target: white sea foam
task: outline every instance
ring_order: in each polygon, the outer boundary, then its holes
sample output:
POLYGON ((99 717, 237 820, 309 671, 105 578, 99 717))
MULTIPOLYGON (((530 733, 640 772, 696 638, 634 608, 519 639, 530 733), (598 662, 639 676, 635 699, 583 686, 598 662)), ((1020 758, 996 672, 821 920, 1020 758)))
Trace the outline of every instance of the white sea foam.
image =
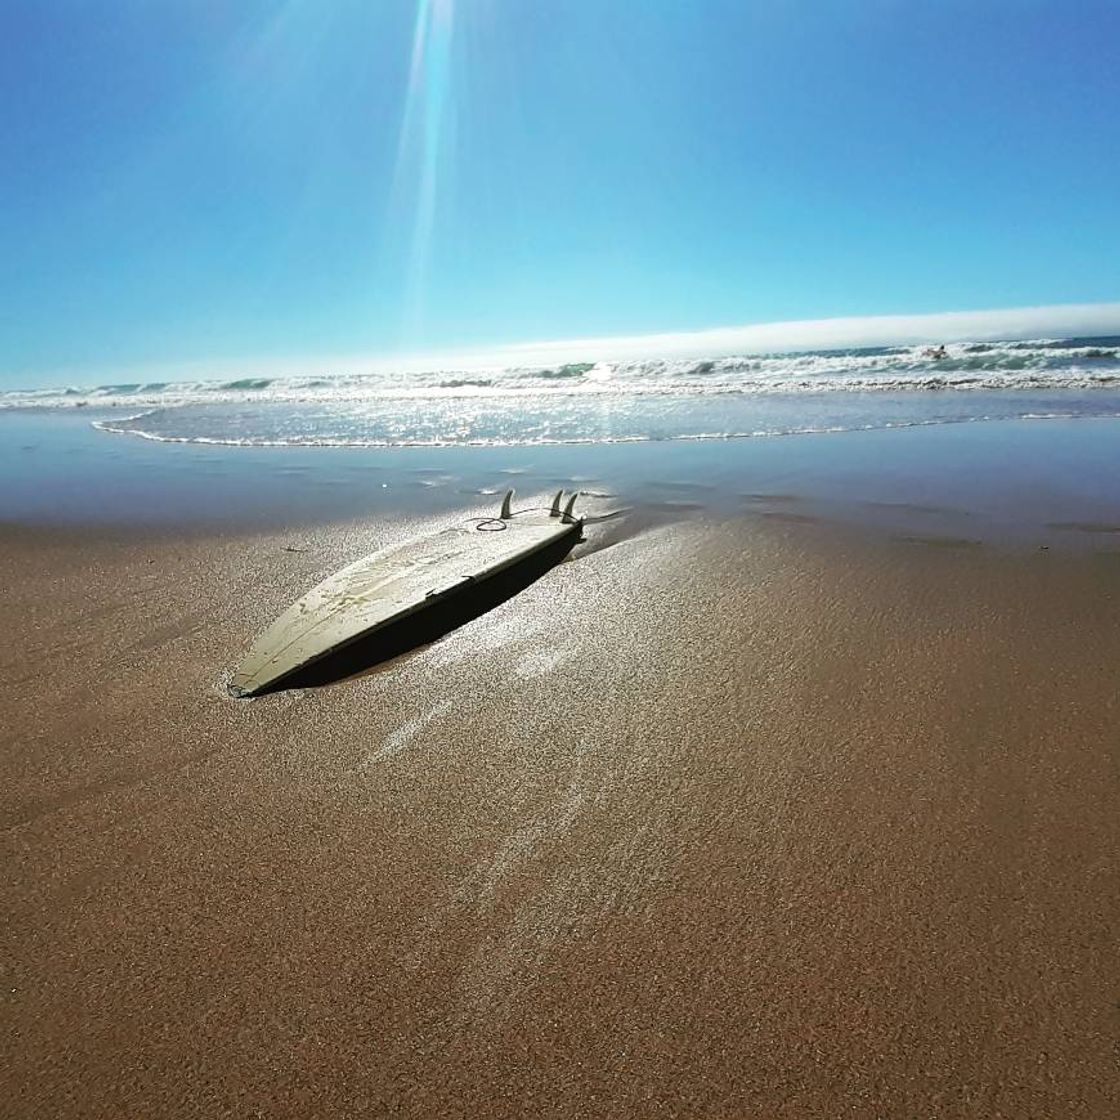
POLYGON ((1012 419, 1023 420, 1071 419, 1085 414, 1100 418, 1120 419, 1120 410, 1084 412, 1069 410, 1059 411, 950 416, 927 419, 891 420, 815 425, 762 427, 746 430, 713 430, 660 434, 623 434, 588 436, 551 435, 528 437, 501 435, 486 437, 431 439, 400 438, 396 439, 352 438, 307 435, 288 438, 250 437, 221 437, 198 435, 168 435, 136 428, 118 427, 107 421, 96 422, 93 426, 106 433, 133 436, 159 443, 254 448, 393 448, 498 447, 511 446, 534 447, 663 442, 692 442, 819 435, 987 422, 1012 419))
POLYGON ((486 371, 434 370, 425 372, 337 373, 316 376, 112 384, 87 388, 41 389, 0 392, 0 408, 167 408, 198 404, 341 404, 384 401, 497 400, 505 398, 661 395, 792 394, 796 393, 1032 389, 1084 389, 1120 386, 1120 340, 1108 339, 1074 346, 1046 340, 997 344, 963 344, 949 347, 947 358, 934 359, 915 346, 857 351, 823 351, 798 354, 742 355, 711 359, 660 359, 624 362, 575 363, 551 368, 511 367, 486 371))
POLYGON ((98 430, 161 442, 232 446, 417 447, 614 443, 807 434, 1009 417, 1115 414, 1120 386, 1120 338, 957 344, 939 358, 918 347, 615 362, 587 362, 541 368, 515 367, 482 371, 443 370, 202 381, 134 383, 0 394, 0 409, 91 409, 98 430))

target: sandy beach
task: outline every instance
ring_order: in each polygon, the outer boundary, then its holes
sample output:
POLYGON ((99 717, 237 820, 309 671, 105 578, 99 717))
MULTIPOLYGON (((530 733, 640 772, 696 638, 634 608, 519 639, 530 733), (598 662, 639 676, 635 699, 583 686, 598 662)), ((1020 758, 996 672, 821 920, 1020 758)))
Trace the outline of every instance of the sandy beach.
POLYGON ((2 530, 4 661, 4 1052, 0 1111, 9 1116, 867 1116, 1115 1116, 1120 1100, 1116 1053, 1120 702, 1120 564, 1115 550, 1019 549, 826 525, 772 502, 765 510, 598 533, 528 590, 457 632, 351 682, 237 703, 224 694, 224 679, 258 629, 319 577, 378 543, 360 520, 290 534, 8 527, 2 530))
POLYGON ((622 3, 514 0, 29 2, 3 7, 0 339, 0 1120, 1120 1120, 1120 145, 1120 3, 622 3))

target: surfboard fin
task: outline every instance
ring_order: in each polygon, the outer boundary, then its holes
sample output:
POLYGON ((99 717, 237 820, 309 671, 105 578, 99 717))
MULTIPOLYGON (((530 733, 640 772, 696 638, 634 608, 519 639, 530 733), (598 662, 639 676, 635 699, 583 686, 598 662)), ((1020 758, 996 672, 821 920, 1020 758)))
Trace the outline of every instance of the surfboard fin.
POLYGON ((578 491, 571 495, 562 513, 562 521, 565 525, 573 523, 577 520, 572 513, 575 502, 578 496, 578 491))
POLYGON ((561 517, 561 506, 564 490, 560 490, 556 494, 552 502, 549 517, 561 517))
POLYGON ((515 491, 511 489, 506 492, 503 499, 499 516, 500 520, 507 520, 512 517, 511 504, 515 491))

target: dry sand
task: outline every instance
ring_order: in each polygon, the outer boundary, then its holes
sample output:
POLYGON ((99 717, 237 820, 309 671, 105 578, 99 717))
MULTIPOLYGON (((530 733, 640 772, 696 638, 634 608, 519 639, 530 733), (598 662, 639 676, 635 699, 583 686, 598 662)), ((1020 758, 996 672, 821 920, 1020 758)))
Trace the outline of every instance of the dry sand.
POLYGON ((757 518, 664 526, 580 552, 515 599, 445 639, 350 683, 243 703, 224 697, 220 681, 258 629, 312 582, 373 545, 357 528, 325 528, 303 537, 112 538, 73 530, 2 530, 3 748, 4 1033, 0 1109, 7 1116, 1115 1117, 1120 1110, 1117 1034, 1120 807, 1120 564, 1116 557, 869 541, 816 525, 757 518))

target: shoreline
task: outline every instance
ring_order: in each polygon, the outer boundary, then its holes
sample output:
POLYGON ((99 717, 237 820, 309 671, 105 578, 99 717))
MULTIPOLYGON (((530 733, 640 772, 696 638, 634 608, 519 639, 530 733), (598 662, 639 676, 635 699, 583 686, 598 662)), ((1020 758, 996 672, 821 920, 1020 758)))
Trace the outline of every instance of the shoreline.
POLYGON ((1023 420, 766 438, 658 443, 395 449, 241 448, 164 444, 110 437, 70 418, 49 417, 19 429, 0 449, 0 471, 8 483, 0 499, 0 524, 97 526, 124 534, 312 532, 327 524, 415 525, 447 520, 496 505, 507 488, 516 488, 523 500, 562 488, 582 491, 581 507, 593 516, 626 509, 639 525, 751 515, 773 520, 808 519, 886 536, 1069 551, 1110 551, 1120 546, 1120 502, 1113 481, 1120 469, 1120 419, 1023 420))

